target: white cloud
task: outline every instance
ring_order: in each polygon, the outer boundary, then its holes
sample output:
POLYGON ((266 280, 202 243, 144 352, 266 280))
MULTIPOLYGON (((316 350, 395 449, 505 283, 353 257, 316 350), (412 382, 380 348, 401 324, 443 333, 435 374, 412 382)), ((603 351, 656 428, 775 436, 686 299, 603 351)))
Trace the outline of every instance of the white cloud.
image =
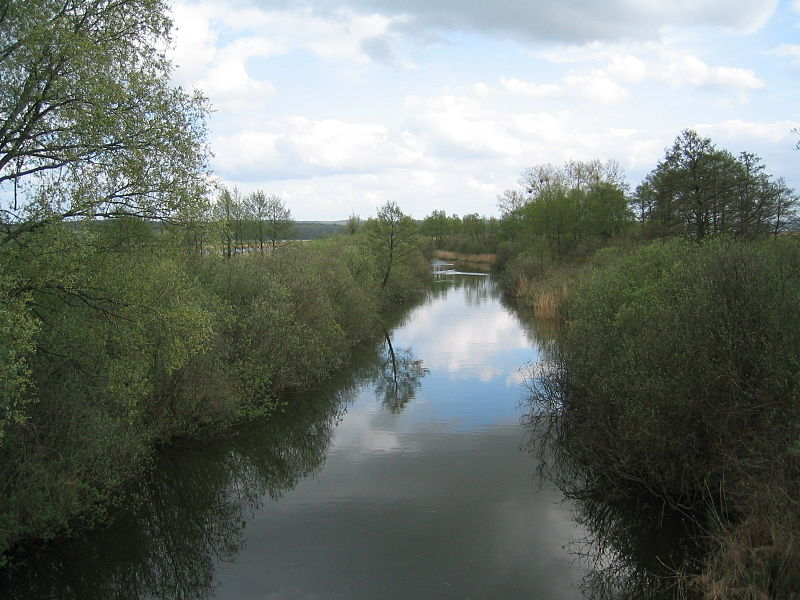
POLYGON ((374 13, 361 15, 339 9, 333 14, 318 14, 309 8, 290 10, 283 8, 256 8, 231 10, 225 3, 200 3, 204 13, 209 15, 226 33, 258 37, 270 41, 271 51, 284 53, 294 49, 304 49, 324 59, 353 60, 360 63, 369 62, 369 46, 386 34, 394 19, 374 13))
POLYGON ((712 67, 697 57, 689 54, 673 55, 668 58, 668 63, 661 73, 664 79, 674 85, 680 86, 685 85, 730 88, 742 90, 755 90, 765 88, 765 83, 752 70, 735 67, 712 67))
POLYGON ((177 67, 176 77, 180 83, 196 86, 204 90, 217 109, 241 110, 247 102, 259 103, 264 96, 274 93, 274 86, 253 76, 247 64, 254 58, 265 58, 288 53, 293 50, 305 50, 323 59, 346 61, 365 64, 381 53, 389 36, 387 31, 392 19, 375 14, 367 15, 340 13, 333 17, 318 16, 311 11, 265 10, 254 8, 232 10, 223 3, 204 2, 192 3, 188 0, 177 0, 172 10, 175 27, 174 46, 171 56, 177 67))
POLYGON ((477 82, 479 83, 474 84, 473 89, 474 93, 480 98, 484 98, 490 94, 493 90, 486 84, 482 82, 477 82))
MULTIPOLYGON (((781 45, 765 53, 768 54, 778 56, 788 57, 791 63, 796 67, 800 67, 800 45, 794 44, 781 44, 781 45)), ((797 1, 800 3, 800 0, 797 1)))
POLYGON ((648 72, 646 64, 640 59, 630 54, 616 55, 612 56, 606 68, 606 73, 612 78, 630 83, 636 83, 641 81, 647 76, 648 72))
POLYGON ((264 81, 259 81, 251 77, 243 63, 235 60, 221 60, 208 70, 204 77, 196 82, 197 87, 203 90, 210 99, 215 109, 234 111, 253 109, 264 103, 268 97, 275 96, 276 90, 271 83, 264 81))
POLYGON ((729 149, 736 152, 750 148, 754 143, 761 145, 765 143, 771 145, 784 144, 788 146, 794 143, 796 136, 792 131, 800 127, 800 122, 787 120, 771 122, 750 122, 739 119, 733 119, 715 124, 703 124, 696 126, 697 130, 707 136, 737 146, 729 149))
POLYGON ((501 82, 502 86, 511 93, 531 98, 540 98, 551 97, 559 94, 562 90, 561 86, 554 84, 540 84, 522 81, 515 78, 510 78, 502 77, 501 82))
MULTIPOLYGON (((535 41, 543 40, 579 44, 622 37, 630 39, 657 38, 662 28, 670 26, 717 26, 740 32, 752 32, 761 28, 775 11, 777 0, 712 0, 674 1, 609 0, 601 3, 582 0, 530 0, 526 2, 515 0, 501 0, 465 3, 460 0, 407 0, 401 3, 394 0, 314 0, 313 7, 319 14, 334 13, 344 7, 359 13, 388 15, 397 20, 393 25, 399 30, 429 37, 439 31, 475 31, 488 35, 535 41)), ((276 8, 285 6, 285 0, 252 0, 257 5, 276 8)))
POLYGON ((768 144, 780 149, 787 176, 794 172, 796 136, 790 134, 792 82, 784 78, 789 70, 753 66, 770 53, 774 62, 800 61, 800 49, 784 24, 769 22, 770 52, 758 46, 767 37, 738 35, 759 28, 775 10, 775 0, 678 0, 611 0, 607 3, 500 0, 490 3, 371 0, 240 0, 236 3, 216 3, 209 0, 174 0, 176 81, 203 88, 217 110, 210 118, 214 167, 226 183, 284 194, 299 218, 344 218, 353 211, 365 216, 386 200, 396 200, 407 211, 421 217, 438 207, 449 212, 494 214, 496 194, 514 185, 522 169, 542 162, 618 158, 630 174, 632 184, 654 166, 678 131, 695 123, 709 123, 708 134, 722 145, 759 152, 771 166, 768 144), (710 58, 741 55, 728 50, 733 44, 748 55, 748 65, 710 58), (759 103, 740 101, 769 84, 769 93, 759 94, 759 103))
POLYGON ((211 24, 213 9, 206 5, 193 5, 182 2, 176 2, 171 10, 175 26, 173 33, 174 48, 171 53, 172 59, 178 68, 177 77, 184 83, 190 83, 199 79, 216 57, 218 35, 212 31, 211 24))
POLYGON ((333 119, 316 120, 303 117, 288 117, 279 121, 265 123, 263 129, 242 131, 216 136, 213 141, 216 149, 215 166, 229 177, 241 181, 260 179, 288 179, 338 173, 366 173, 385 169, 430 166, 431 162, 425 156, 425 148, 416 135, 408 131, 395 132, 382 125, 367 123, 356 123, 333 119))
POLYGON ((464 157, 482 157, 511 156, 519 154, 522 150, 519 141, 499 121, 498 115, 487 109, 483 103, 471 97, 451 95, 444 95, 432 98, 409 98, 407 105, 414 115, 415 122, 434 142, 439 151, 453 156, 460 155, 464 157))
POLYGON ((590 70, 585 72, 577 72, 569 74, 565 78, 565 82, 580 94, 584 99, 590 103, 611 104, 621 101, 629 96, 628 90, 599 70, 590 70))

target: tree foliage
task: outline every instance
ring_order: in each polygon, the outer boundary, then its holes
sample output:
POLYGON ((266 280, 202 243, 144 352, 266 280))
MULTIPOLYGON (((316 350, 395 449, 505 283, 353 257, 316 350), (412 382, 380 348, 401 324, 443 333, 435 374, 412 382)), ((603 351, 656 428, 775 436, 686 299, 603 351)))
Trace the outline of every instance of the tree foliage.
POLYGON ((753 153, 743 152, 737 157, 725 150, 718 149, 709 138, 703 138, 694 131, 686 130, 679 135, 664 157, 637 188, 635 202, 641 222, 649 226, 652 235, 678 233, 701 239, 707 235, 720 233, 750 236, 766 233, 777 233, 786 227, 797 201, 794 192, 788 188, 783 180, 774 178, 768 174, 760 158, 753 153))
POLYGON ((394 270, 417 249, 415 242, 416 225, 412 218, 404 214, 395 202, 389 201, 378 209, 377 216, 368 220, 365 227, 369 247, 375 258, 380 277, 382 289, 386 287, 394 270))
POLYGON ((627 206, 626 187, 621 169, 615 161, 603 163, 596 160, 587 162, 571 161, 558 168, 548 163, 524 170, 520 183, 521 189, 517 191, 509 191, 500 198, 500 206, 504 214, 502 229, 507 237, 524 241, 529 244, 535 244, 537 239, 544 240, 554 258, 562 257, 574 250, 582 243, 598 238, 607 239, 622 232, 630 222, 632 217, 627 206))
POLYGON ((267 236, 274 250, 279 242, 286 238, 292 229, 294 222, 291 216, 291 211, 280 197, 276 195, 270 195, 265 198, 262 206, 263 210, 257 217, 259 224, 263 221, 266 227, 267 236))
MULTIPOLYGON (((672 514, 693 527, 692 542, 701 553, 683 560, 674 548, 667 549, 647 568, 669 567, 672 560, 690 576, 711 569, 698 580, 706 596, 746 589, 751 597, 791 597, 799 578, 797 552, 800 455, 796 450, 800 424, 800 247, 793 237, 766 241, 710 236, 701 242, 677 238, 657 240, 630 253, 606 252, 574 278, 558 349, 550 365, 539 370, 531 384, 534 402, 530 415, 540 439, 550 443, 541 449, 552 459, 553 474, 569 496, 590 504, 589 524, 612 532, 632 508, 641 520, 638 531, 656 531, 672 514)), ((633 539, 622 528, 613 551, 630 560, 633 539)))
POLYGON ((0 10, 0 183, 5 196, 0 219, 6 242, 43 223, 78 217, 114 217, 123 214, 146 218, 179 219, 202 201, 206 165, 204 100, 170 84, 171 65, 162 52, 169 38, 170 22, 166 15, 166 3, 158 0, 8 0, 0 10))
POLYGON ((260 189, 245 196, 236 188, 230 189, 223 187, 213 208, 212 214, 220 235, 223 253, 228 257, 237 252, 242 253, 249 242, 254 240, 263 253, 267 241, 273 250, 277 247, 278 243, 290 235, 294 225, 290 211, 281 198, 275 195, 268 195, 260 189))

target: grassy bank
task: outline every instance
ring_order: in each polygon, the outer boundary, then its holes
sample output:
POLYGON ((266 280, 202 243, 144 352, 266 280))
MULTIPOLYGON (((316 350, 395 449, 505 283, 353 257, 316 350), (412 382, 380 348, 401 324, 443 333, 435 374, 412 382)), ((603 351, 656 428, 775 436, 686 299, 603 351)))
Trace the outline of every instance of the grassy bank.
POLYGON ((677 514, 689 524, 700 552, 699 562, 674 567, 683 574, 683 593, 710 598, 789 598, 800 589, 798 546, 800 539, 800 455, 797 441, 800 436, 800 245, 794 238, 760 242, 718 239, 699 243, 678 240, 658 241, 630 252, 604 251, 571 279, 569 293, 559 312, 564 318, 560 348, 551 365, 532 382, 534 404, 533 419, 548 424, 550 449, 559 459, 559 481, 569 495, 580 500, 601 499, 605 524, 620 507, 652 507, 655 515, 677 514))

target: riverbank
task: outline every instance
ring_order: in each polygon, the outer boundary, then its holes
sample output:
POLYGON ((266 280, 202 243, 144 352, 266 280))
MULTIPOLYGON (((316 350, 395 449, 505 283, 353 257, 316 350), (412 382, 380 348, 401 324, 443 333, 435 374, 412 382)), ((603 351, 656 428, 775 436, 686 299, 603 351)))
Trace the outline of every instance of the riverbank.
MULTIPOLYGON (((241 422, 279 412, 292 392, 312 388, 348 361, 352 346, 380 331, 382 314, 418 294, 431 277, 429 264, 411 246, 388 280, 382 276, 366 236, 347 236, 232 257, 190 255, 161 235, 133 224, 126 230, 105 229, 90 240, 62 227, 51 227, 42 237, 49 263, 5 257, 7 281, 34 281, 37 285, 0 315, 13 325, 19 376, 3 384, 17 384, 17 413, 3 422, 0 456, 0 564, 24 541, 58 539, 105 522, 113 508, 137 501, 129 485, 150 468, 154 448, 177 439, 204 441, 241 422), (47 276, 60 283, 69 273, 69 287, 53 288, 47 276)), ((19 251, 29 253, 33 238, 19 251)))
POLYGON ((585 521, 596 528, 595 537, 609 541, 620 560, 608 570, 628 574, 629 580, 609 583, 623 588, 643 572, 649 577, 643 591, 713 598, 744 597, 789 598, 800 589, 798 545, 800 538, 800 455, 797 451, 800 423, 800 247, 792 237, 759 241, 709 239, 701 244, 674 239, 650 243, 629 251, 605 250, 568 276, 569 288, 557 313, 563 318, 559 344, 550 364, 531 374, 532 420, 547 428, 546 452, 557 458, 558 470, 553 474, 566 494, 589 507, 585 521), (616 527, 634 519, 637 531, 658 530, 666 514, 682 520, 692 549, 689 555, 670 547, 650 562, 671 568, 653 572, 632 560, 636 536, 616 527), (638 507, 638 516, 631 517, 630 507, 638 507))

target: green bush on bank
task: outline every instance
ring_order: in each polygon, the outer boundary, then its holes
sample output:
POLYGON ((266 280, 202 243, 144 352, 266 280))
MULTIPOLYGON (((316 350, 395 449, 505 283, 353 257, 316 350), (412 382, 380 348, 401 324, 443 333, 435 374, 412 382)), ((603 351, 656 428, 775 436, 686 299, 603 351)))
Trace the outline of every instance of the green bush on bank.
MULTIPOLYGON (((743 578, 773 572, 766 585, 782 577, 797 577, 797 572, 779 573, 800 539, 796 507, 800 497, 800 457, 794 449, 800 433, 800 245, 792 238, 759 243, 717 238, 700 244, 681 240, 659 241, 622 256, 606 253, 579 278, 569 298, 560 354, 550 381, 539 388, 539 398, 557 417, 557 447, 571 467, 575 496, 597 494, 611 505, 644 502, 691 514, 715 514, 715 526, 708 531, 717 541, 722 556, 732 541, 742 539, 738 526, 758 520, 761 529, 789 530, 772 559, 742 569, 743 578)), ((730 574, 706 574, 706 583, 718 581, 730 574)))
POLYGON ((22 539, 49 539, 104 519, 108 508, 127 500, 121 490, 147 468, 155 446, 178 436, 196 438, 249 418, 267 415, 279 408, 288 391, 310 388, 348 360, 351 347, 379 331, 381 310, 421 289, 430 274, 418 252, 396 266, 385 290, 373 257, 359 236, 342 237, 234 257, 186 255, 166 233, 132 223, 89 234, 59 225, 42 229, 0 255, 0 356, 6 357, 0 418, 0 558, 22 539))

